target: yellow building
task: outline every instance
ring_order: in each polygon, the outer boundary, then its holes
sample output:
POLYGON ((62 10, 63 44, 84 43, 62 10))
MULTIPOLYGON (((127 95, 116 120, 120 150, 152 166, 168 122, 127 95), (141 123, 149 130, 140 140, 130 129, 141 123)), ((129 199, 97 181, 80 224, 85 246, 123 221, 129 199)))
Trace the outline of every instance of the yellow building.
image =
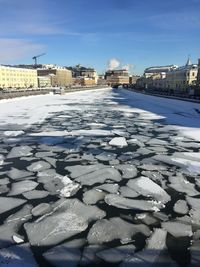
POLYGON ((38 76, 50 76, 51 80, 51 85, 54 86, 66 86, 71 85, 73 81, 72 80, 72 73, 71 71, 64 68, 53 68, 45 69, 41 68, 43 69, 37 69, 38 76))
POLYGON ((37 75, 37 71, 33 69, 18 68, 9 66, 6 66, 0 65, 0 87, 3 88, 22 88, 37 87, 38 85, 37 75))
POLYGON ((197 80, 198 66, 195 64, 191 64, 190 60, 188 60, 185 66, 177 68, 176 70, 170 71, 167 73, 166 74, 166 88, 170 90, 186 92, 189 87, 190 86, 195 84, 197 80))

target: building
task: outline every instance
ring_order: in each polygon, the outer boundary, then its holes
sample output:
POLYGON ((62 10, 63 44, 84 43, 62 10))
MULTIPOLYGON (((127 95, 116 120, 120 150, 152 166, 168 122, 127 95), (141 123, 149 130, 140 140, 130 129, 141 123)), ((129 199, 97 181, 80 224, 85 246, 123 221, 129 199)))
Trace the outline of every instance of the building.
POLYGON ((153 75, 160 73, 166 73, 170 71, 174 70, 179 66, 175 65, 168 65, 164 66, 157 66, 146 68, 144 72, 144 76, 147 78, 152 76, 153 75))
POLYGON ((197 81, 197 85, 200 86, 200 59, 198 59, 198 68, 197 81))
POLYGON ((135 85, 137 81, 140 77, 141 76, 135 75, 131 75, 133 76, 129 76, 129 84, 134 85, 135 85))
POLYGON ((60 67, 53 65, 46 65, 46 67, 41 68, 37 69, 37 72, 38 76, 43 77, 45 76, 50 78, 50 82, 51 86, 59 86, 63 87, 71 85, 73 81, 72 78, 72 72, 69 70, 65 68, 60 67))
POLYGON ((38 76, 38 87, 42 88, 45 87, 51 87, 51 76, 47 76, 49 75, 45 76, 38 76))
POLYGON ((170 71, 166 74, 166 88, 174 92, 178 91, 179 92, 187 92, 188 88, 191 86, 196 84, 197 80, 198 67, 196 64, 192 64, 190 60, 189 58, 185 66, 180 67, 174 70, 170 71))
POLYGON ((125 85, 129 84, 129 74, 128 70, 124 69, 120 69, 122 70, 110 70, 106 71, 105 75, 105 79, 106 79, 108 85, 114 86, 121 85, 125 85))
POLYGON ((74 67, 65 67, 69 70, 72 71, 72 76, 74 79, 74 81, 76 84, 80 81, 78 80, 82 80, 82 78, 88 78, 88 80, 90 80, 92 79, 91 83, 96 84, 97 84, 98 79, 98 75, 95 69, 94 68, 90 68, 84 67, 79 64, 74 67))
POLYGON ((33 69, 20 68, 9 66, 0 65, 0 87, 3 88, 23 88, 38 87, 37 71, 33 69))
POLYGON ((106 86, 107 84, 105 77, 105 75, 103 74, 99 75, 98 74, 98 79, 97 84, 103 86, 103 85, 106 86))

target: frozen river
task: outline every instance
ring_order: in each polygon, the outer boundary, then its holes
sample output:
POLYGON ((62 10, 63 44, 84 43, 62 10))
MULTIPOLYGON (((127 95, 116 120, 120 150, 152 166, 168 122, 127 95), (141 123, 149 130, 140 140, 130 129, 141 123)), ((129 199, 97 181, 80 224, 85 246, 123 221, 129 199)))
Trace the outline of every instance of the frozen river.
POLYGON ((144 95, 123 90, 101 89, 97 90, 71 93, 64 95, 46 95, 0 101, 0 266, 41 267, 111 266, 128 267, 134 266, 145 267, 200 266, 200 105, 193 103, 144 95))

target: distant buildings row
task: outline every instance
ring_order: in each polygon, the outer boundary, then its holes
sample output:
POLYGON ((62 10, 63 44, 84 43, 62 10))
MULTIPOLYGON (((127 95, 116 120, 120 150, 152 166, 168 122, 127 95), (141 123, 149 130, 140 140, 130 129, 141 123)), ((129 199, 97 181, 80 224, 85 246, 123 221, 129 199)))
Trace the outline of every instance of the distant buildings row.
POLYGON ((40 65, 24 65, 10 66, 0 65, 0 88, 14 88, 55 87, 63 87, 75 85, 87 86, 100 85, 109 85, 114 87, 121 85, 133 85, 137 88, 171 92, 188 92, 188 88, 195 87, 200 88, 200 58, 197 64, 192 64, 189 58, 185 66, 179 67, 175 65, 161 66, 150 67, 145 70, 143 76, 130 76, 129 71, 125 69, 113 70, 108 70, 102 75, 98 75, 94 68, 87 68, 77 64, 75 67, 61 67, 52 64, 40 65))
POLYGON ((53 87, 57 86, 62 87, 74 85, 88 86, 97 85, 98 76, 96 71, 92 68, 86 68, 79 65, 72 67, 61 67, 51 64, 46 65, 37 65, 36 69, 34 65, 24 65, 10 66, 0 65, 0 88, 24 88, 47 87, 53 87))
POLYGON ((175 65, 164 66, 160 66, 152 67, 145 69, 144 74, 137 80, 136 84, 137 88, 141 88, 153 90, 164 91, 176 93, 176 92, 183 93, 188 93, 189 88, 194 88, 200 86, 200 59, 198 65, 191 63, 189 58, 185 65, 186 66, 179 67, 175 65))

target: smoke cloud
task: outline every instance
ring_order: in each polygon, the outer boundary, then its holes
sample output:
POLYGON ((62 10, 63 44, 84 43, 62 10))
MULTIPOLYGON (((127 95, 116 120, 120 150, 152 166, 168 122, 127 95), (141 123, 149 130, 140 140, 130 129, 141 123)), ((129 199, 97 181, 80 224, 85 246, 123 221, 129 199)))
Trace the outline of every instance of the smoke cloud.
POLYGON ((134 66, 131 64, 127 64, 123 66, 122 69, 124 69, 128 71, 132 70, 134 66))
POLYGON ((108 68, 109 70, 113 70, 119 67, 120 65, 120 61, 115 58, 113 58, 109 60, 108 63, 108 68))

